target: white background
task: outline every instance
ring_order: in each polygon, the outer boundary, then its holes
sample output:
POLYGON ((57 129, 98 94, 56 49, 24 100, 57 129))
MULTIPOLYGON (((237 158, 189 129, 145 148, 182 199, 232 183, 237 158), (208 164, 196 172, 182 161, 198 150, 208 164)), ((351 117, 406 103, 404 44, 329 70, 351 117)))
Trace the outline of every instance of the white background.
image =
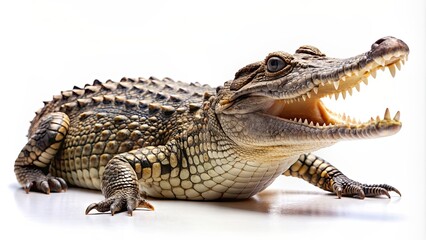
POLYGON ((424 0, 348 1, 277 1, 259 0, 255 1, 98 1, 1 1, 0 6, 0 68, 1 90, 0 144, 3 164, 0 170, 1 235, 36 239, 89 237, 102 239, 164 237, 172 238, 258 239, 273 236, 281 238, 335 238, 426 239, 425 119, 425 42, 426 12, 424 0), (327 101, 330 108, 347 112, 364 120, 378 114, 382 116, 386 107, 390 107, 392 114, 400 109, 403 128, 397 135, 381 139, 345 142, 317 152, 351 177, 364 182, 377 183, 385 182, 396 186, 404 195, 400 198, 394 193, 392 199, 380 198, 362 200, 345 198, 340 200, 297 179, 280 177, 271 188, 247 201, 222 203, 150 200, 157 207, 155 212, 136 211, 132 218, 120 213, 113 217, 104 214, 85 216, 83 212, 87 205, 103 199, 99 192, 73 189, 64 194, 43 195, 38 193, 24 194, 16 182, 13 172, 14 160, 26 142, 25 135, 35 110, 42 107, 42 100, 50 100, 51 96, 76 85, 81 86, 94 80, 118 80, 122 77, 171 77, 178 80, 207 83, 215 87, 232 78, 236 71, 247 64, 263 59, 269 52, 281 50, 293 53, 300 45, 309 44, 317 46, 329 56, 345 58, 367 51, 375 40, 390 35, 403 39, 410 47, 411 52, 407 63, 393 80, 388 72, 379 72, 376 80, 370 78, 370 84, 345 102, 327 101))

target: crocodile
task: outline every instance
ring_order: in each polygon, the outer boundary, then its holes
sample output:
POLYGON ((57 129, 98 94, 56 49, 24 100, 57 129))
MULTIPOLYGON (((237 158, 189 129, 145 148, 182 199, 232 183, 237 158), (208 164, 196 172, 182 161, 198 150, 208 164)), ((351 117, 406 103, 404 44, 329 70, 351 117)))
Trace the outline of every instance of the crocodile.
POLYGON ((321 99, 328 96, 345 97, 371 76, 375 79, 377 70, 389 69, 393 77, 407 59, 410 50, 403 41, 393 37, 384 37, 373 43, 369 51, 353 57, 342 59, 328 57, 317 48, 309 45, 300 46, 293 54, 280 51, 269 53, 265 59, 248 65, 236 72, 235 78, 216 88, 198 83, 187 83, 166 78, 123 78, 119 81, 94 82, 62 92, 49 101, 44 102, 45 106, 37 112, 29 127, 28 140, 15 161, 14 170, 17 180, 26 192, 35 191, 46 193, 67 191, 68 185, 100 190, 106 199, 88 205, 85 214, 93 210, 114 214, 123 211, 131 215, 136 208, 155 209, 148 201, 146 197, 191 200, 247 199, 265 189, 280 175, 298 177, 322 189, 336 194, 339 199, 343 196, 361 198, 376 196, 390 196, 390 191, 402 195, 396 188, 387 184, 364 184, 349 178, 328 162, 311 152, 343 140, 376 138, 392 135, 398 132, 401 126, 399 110, 392 118, 388 108, 383 116, 360 122, 348 116, 336 113, 326 107, 321 99))

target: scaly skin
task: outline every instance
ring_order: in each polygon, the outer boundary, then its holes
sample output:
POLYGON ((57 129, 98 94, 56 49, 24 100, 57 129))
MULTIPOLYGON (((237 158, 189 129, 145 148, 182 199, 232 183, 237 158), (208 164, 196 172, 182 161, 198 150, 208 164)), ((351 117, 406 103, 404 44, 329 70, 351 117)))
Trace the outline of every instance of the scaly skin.
POLYGON ((392 119, 387 109, 383 119, 378 118, 362 123, 355 122, 344 116, 340 116, 327 109, 320 99, 329 95, 347 95, 370 75, 375 76, 376 70, 387 67, 394 76, 395 68, 405 61, 409 51, 408 46, 397 38, 387 37, 376 41, 368 52, 348 59, 328 58, 315 47, 302 46, 293 54, 275 52, 268 55, 265 60, 248 65, 237 72, 234 79, 215 89, 205 85, 176 82, 170 79, 136 79, 124 78, 119 82, 108 81, 104 84, 97 80, 91 85, 62 92, 50 101, 36 114, 29 131, 29 140, 15 161, 15 173, 19 182, 27 192, 33 190, 47 193, 67 190, 67 184, 101 190, 105 197, 103 201, 89 205, 86 214, 92 210, 117 212, 126 211, 130 214, 137 207, 154 208, 141 195, 147 195, 158 198, 198 200, 241 199, 250 197, 266 188, 280 175, 299 177, 327 191, 334 192, 340 197, 344 195, 360 197, 386 195, 390 197, 388 191, 400 192, 393 187, 385 184, 364 184, 351 180, 330 164, 309 152, 331 145, 341 140, 380 137, 396 133, 401 127, 398 112, 392 119))

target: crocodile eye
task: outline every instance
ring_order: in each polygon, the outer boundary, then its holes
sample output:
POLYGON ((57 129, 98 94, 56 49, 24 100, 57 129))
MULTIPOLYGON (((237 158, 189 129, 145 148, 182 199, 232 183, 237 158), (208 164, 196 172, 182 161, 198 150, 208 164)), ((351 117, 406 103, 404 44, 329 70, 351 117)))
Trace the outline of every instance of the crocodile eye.
POLYGON ((277 72, 281 70, 286 67, 287 64, 282 58, 278 57, 272 57, 267 60, 267 70, 270 72, 277 72))

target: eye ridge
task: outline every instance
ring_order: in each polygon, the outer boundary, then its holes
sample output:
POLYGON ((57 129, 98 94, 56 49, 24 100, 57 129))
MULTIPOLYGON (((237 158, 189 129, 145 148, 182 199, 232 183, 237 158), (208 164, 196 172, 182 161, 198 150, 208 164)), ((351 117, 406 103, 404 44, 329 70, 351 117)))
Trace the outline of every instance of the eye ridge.
POLYGON ((276 56, 272 56, 274 57, 270 57, 267 61, 267 70, 270 72, 277 72, 283 69, 287 66, 287 64, 284 59, 281 58, 276 56))

